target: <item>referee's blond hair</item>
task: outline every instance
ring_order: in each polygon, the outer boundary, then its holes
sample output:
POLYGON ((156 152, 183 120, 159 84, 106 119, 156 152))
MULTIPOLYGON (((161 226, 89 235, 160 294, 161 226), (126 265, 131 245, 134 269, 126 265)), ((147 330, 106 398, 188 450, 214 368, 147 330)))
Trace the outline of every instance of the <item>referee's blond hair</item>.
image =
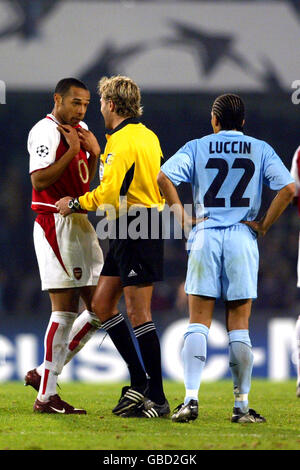
POLYGON ((117 75, 118 76, 106 77, 101 78, 98 84, 98 94, 106 101, 111 100, 115 105, 117 114, 122 117, 128 118, 129 117, 140 117, 143 111, 141 105, 141 94, 138 85, 130 78, 125 76, 117 75))

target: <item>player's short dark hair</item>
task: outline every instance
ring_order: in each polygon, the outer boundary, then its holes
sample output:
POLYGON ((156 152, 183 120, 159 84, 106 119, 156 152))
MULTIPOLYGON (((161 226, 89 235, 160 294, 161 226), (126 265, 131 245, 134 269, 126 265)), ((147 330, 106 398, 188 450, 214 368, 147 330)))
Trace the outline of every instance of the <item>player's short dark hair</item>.
POLYGON ((218 119, 223 130, 230 130, 235 129, 241 131, 243 128, 243 123, 245 116, 245 106, 243 101, 238 95, 232 94, 224 94, 217 97, 214 102, 212 108, 212 112, 218 119))
POLYGON ((61 95, 62 96, 66 95, 72 86, 83 89, 88 90, 87 86, 81 81, 78 79, 70 77, 71 78, 65 78, 60 80, 57 84, 54 92, 61 95))

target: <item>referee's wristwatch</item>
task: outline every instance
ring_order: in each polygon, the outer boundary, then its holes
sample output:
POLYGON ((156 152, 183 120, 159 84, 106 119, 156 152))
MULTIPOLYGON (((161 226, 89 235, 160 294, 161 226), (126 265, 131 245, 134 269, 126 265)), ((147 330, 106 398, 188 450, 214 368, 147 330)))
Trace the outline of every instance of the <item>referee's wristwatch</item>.
POLYGON ((82 209, 78 200, 78 198, 73 198, 68 202, 68 206, 72 211, 73 212, 74 212, 78 211, 82 209))

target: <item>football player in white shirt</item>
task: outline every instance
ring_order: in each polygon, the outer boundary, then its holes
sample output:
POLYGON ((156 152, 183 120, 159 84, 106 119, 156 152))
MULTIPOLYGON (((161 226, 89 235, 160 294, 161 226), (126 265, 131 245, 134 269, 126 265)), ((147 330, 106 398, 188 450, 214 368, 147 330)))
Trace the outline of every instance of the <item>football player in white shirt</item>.
MULTIPOLYGON (((300 217, 300 196, 299 192, 300 188, 300 146, 299 146, 293 156, 291 170, 291 174, 295 181, 296 188, 295 197, 295 203, 298 208, 298 213, 300 217)), ((297 358, 297 385, 296 394, 300 399, 300 314, 296 322, 295 330, 297 358)), ((297 268, 297 287, 300 287, 300 233, 299 235, 298 259, 297 268)))
POLYGON ((58 83, 55 90, 53 111, 35 125, 31 130, 28 137, 28 149, 30 157, 30 172, 32 184, 32 208, 37 214, 34 224, 34 243, 42 284, 42 290, 48 290, 52 306, 52 311, 44 342, 44 362, 37 368, 27 372, 24 383, 38 389, 38 395, 34 405, 34 411, 45 413, 76 414, 86 414, 85 410, 75 408, 61 399, 56 390, 58 376, 67 362, 77 353, 100 326, 99 320, 92 311, 91 301, 103 264, 103 256, 96 233, 89 221, 85 211, 75 211, 64 219, 58 212, 54 203, 67 193, 76 198, 88 191, 90 182, 95 175, 100 149, 98 142, 89 140, 89 146, 83 142, 82 127, 87 133, 87 126, 83 121, 90 99, 90 92, 82 82, 73 78, 65 78, 58 83), (87 308, 78 316, 80 297, 84 302, 87 308))

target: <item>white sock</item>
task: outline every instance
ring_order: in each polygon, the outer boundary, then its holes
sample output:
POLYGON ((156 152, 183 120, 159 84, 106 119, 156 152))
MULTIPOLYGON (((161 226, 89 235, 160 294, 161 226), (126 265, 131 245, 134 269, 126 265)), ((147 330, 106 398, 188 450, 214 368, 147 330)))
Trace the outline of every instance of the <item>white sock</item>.
POLYGON ((184 343, 182 351, 182 355, 184 370, 184 381, 186 393, 185 394, 184 404, 186 405, 191 399, 198 400, 198 392, 200 387, 202 375, 206 360, 207 352, 207 344, 209 329, 206 325, 198 323, 190 323, 184 336, 184 343))
MULTIPOLYGON (((69 338, 67 354, 65 361, 65 365, 78 353, 89 340, 97 330, 101 327, 101 323, 97 316, 94 313, 87 310, 84 310, 76 319, 73 324, 70 334, 69 338)), ((43 369, 43 363, 36 368, 39 375, 42 375, 43 369)))
POLYGON ((61 372, 66 358, 68 341, 71 329, 77 314, 73 312, 66 312, 57 311, 52 312, 44 340, 44 360, 42 368, 41 381, 38 397, 39 401, 48 401, 49 397, 56 394, 57 377, 61 372))
POLYGON ((101 323, 97 316, 94 313, 87 310, 84 310, 77 318, 74 323, 70 334, 68 348, 67 356, 65 362, 65 364, 69 362, 84 346, 98 329, 101 327, 101 323))
POLYGON ((299 316, 296 322, 295 330, 296 340, 297 359, 297 384, 300 384, 300 316, 299 316))

